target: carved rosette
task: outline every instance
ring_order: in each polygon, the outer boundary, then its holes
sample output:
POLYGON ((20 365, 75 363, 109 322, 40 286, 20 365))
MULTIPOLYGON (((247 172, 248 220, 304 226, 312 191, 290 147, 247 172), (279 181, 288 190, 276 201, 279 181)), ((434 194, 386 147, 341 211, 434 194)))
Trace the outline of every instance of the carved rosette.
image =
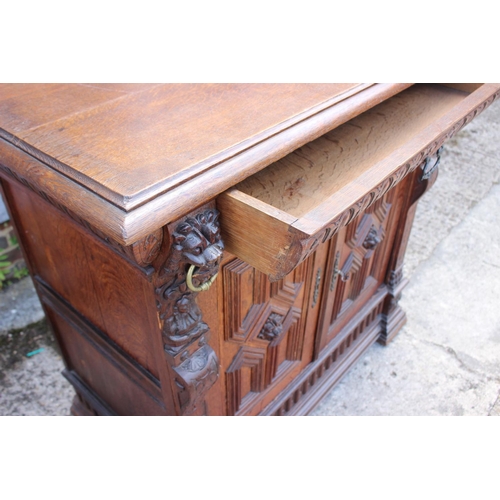
POLYGON ((132 254, 136 262, 141 266, 146 266, 151 264, 158 255, 160 251, 163 238, 163 231, 160 229, 135 243, 132 247, 132 254))
POLYGON ((92 229, 93 234, 98 237, 111 248, 124 256, 132 263, 139 266, 141 268, 145 268, 153 263, 154 259, 159 255, 163 239, 163 230, 160 229, 139 240, 131 246, 124 246, 116 242, 99 231, 95 229, 92 229))
POLYGON ((272 342, 275 339, 283 332, 283 316, 279 314, 275 313, 271 313, 264 325, 258 336, 258 338, 272 342))
POLYGON ((178 389, 179 405, 182 414, 192 414, 196 409, 197 405, 217 379, 219 374, 219 364, 216 354, 207 343, 210 328, 202 319, 202 314, 196 302, 197 292, 190 291, 186 282, 187 271, 191 266, 195 266, 192 282, 194 286, 200 286, 218 273, 224 247, 220 235, 218 219, 219 213, 214 209, 207 209, 192 217, 188 217, 176 225, 171 235, 171 250, 159 274, 156 288, 157 304, 165 355, 175 374, 175 383, 178 389))

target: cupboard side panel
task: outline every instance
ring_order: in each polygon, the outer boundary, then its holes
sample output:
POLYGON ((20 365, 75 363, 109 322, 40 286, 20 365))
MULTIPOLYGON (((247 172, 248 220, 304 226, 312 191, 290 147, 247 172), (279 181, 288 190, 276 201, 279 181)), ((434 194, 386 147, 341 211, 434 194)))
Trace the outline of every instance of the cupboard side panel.
POLYGON ((158 333, 152 330, 151 320, 156 314, 154 292, 146 276, 114 252, 89 234, 52 206, 23 187, 13 183, 3 182, 4 190, 23 246, 33 273, 37 276, 100 330, 106 334, 153 375, 158 378, 158 372, 155 361, 153 336, 158 333))

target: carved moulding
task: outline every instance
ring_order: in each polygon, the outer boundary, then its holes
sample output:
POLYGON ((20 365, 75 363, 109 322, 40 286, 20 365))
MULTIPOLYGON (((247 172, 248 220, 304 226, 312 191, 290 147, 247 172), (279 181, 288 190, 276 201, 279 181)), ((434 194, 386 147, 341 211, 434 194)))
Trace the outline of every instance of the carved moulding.
POLYGON ((0 169, 14 179, 35 193, 58 210, 70 218, 77 224, 95 237, 107 246, 124 257, 133 264, 142 268, 148 267, 159 254, 163 240, 163 230, 159 229, 139 240, 131 246, 124 246, 114 240, 106 235, 87 221, 50 196, 36 185, 13 170, 0 163, 0 169))
POLYGON ((424 166, 427 159, 435 156, 443 144, 478 115, 500 96, 500 92, 496 92, 474 109, 445 132, 431 142, 401 166, 389 177, 380 183, 373 189, 354 203, 329 223, 312 236, 306 236, 300 231, 290 228, 291 237, 286 254, 286 258, 282 259, 282 265, 276 274, 269 276, 272 281, 281 279, 312 254, 320 244, 332 238, 340 228, 348 225, 361 213, 368 208, 407 176, 419 167, 424 166))
POLYGON ((298 264, 304 260, 315 251, 320 244, 325 242, 330 239, 337 233, 340 228, 348 225, 361 213, 367 209, 421 164, 430 153, 429 149, 438 149, 434 142, 433 147, 426 148, 427 154, 423 152, 418 155, 412 160, 406 164, 390 177, 381 183, 355 203, 325 227, 318 233, 300 242, 302 250, 298 264))
POLYGON ((219 214, 216 209, 206 209, 186 218, 172 226, 170 251, 158 275, 155 289, 163 343, 166 358, 173 371, 174 380, 178 393, 179 408, 182 414, 190 414, 194 412, 206 393, 219 377, 219 362, 215 353, 207 342, 209 335, 209 327, 202 319, 202 314, 196 302, 197 292, 190 290, 185 280, 190 266, 196 266, 192 280, 195 287, 207 282, 218 273, 224 247, 221 239, 218 220, 219 214))

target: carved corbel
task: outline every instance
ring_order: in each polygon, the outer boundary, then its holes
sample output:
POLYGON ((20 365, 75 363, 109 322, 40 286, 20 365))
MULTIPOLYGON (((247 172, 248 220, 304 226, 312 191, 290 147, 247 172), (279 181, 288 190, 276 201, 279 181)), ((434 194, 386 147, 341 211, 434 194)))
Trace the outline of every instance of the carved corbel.
POLYGON ((133 245, 128 246, 124 246, 106 236, 96 229, 92 229, 93 234, 101 239, 109 247, 124 256, 133 264, 141 268, 148 268, 158 256, 160 252, 163 240, 163 229, 159 229, 134 243, 133 245))
POLYGON ((412 205, 420 199, 422 195, 430 189, 435 182, 437 178, 441 157, 443 150, 443 146, 441 146, 434 154, 427 156, 420 166, 421 170, 421 174, 415 183, 411 199, 411 203, 412 205))
POLYGON ((201 288, 204 283, 210 283, 218 272, 224 246, 221 239, 218 220, 219 214, 216 209, 206 209, 184 219, 172 227, 170 252, 159 273, 156 288, 157 304, 165 355, 174 373, 174 380, 178 393, 179 406, 181 414, 190 414, 194 412, 206 393, 219 377, 219 362, 215 353, 207 343, 210 331, 208 325, 202 321, 202 314, 196 302, 197 292, 188 286, 186 279, 190 267, 192 272, 192 285, 196 288, 201 288))
POLYGON ((444 146, 441 146, 434 155, 427 157, 422 166, 422 174, 420 180, 428 179, 432 176, 433 172, 437 169, 440 163, 441 159, 441 154, 444 146))

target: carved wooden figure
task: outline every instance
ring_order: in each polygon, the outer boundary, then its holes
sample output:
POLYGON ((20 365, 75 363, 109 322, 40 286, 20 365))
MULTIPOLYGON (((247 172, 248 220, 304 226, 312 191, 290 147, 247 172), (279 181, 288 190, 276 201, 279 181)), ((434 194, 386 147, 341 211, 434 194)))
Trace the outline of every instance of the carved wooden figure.
POLYGON ((420 84, 148 85, 142 84, 22 85, 0 84, 0 184, 38 293, 63 354, 65 375, 77 391, 70 413, 78 415, 306 415, 374 342, 389 344, 407 319, 398 302, 407 282, 402 272, 405 251, 418 200, 436 180, 442 144, 500 96, 498 84, 420 84))
POLYGON ((197 403, 214 383, 219 374, 219 360, 207 342, 210 330, 202 318, 202 314, 196 302, 196 296, 205 283, 210 283, 218 273, 223 250, 218 220, 218 212, 214 209, 207 209, 177 224, 173 233, 169 254, 156 279, 156 292, 163 344, 166 357, 173 370, 173 380, 179 389, 179 401, 181 413, 188 414, 194 412, 197 403), (195 274, 190 274, 191 269, 195 269, 195 274))

